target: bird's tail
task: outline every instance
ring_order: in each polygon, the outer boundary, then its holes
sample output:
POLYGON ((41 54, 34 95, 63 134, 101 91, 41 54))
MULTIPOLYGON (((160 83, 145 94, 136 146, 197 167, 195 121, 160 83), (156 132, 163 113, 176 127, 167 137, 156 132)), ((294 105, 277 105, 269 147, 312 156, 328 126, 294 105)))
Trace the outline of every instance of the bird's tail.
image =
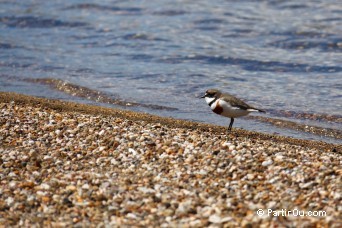
POLYGON ((259 112, 266 113, 266 111, 261 109, 255 108, 250 108, 248 109, 247 110, 247 111, 254 112, 259 112))

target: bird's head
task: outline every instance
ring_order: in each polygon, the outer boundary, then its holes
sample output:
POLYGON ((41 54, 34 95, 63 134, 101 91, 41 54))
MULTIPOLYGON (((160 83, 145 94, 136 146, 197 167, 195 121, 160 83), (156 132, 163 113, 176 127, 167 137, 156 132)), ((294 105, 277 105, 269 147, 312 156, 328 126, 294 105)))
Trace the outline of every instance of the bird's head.
POLYGON ((208 89, 205 93, 205 95, 200 98, 214 98, 218 96, 219 96, 220 92, 219 90, 215 89, 208 89))

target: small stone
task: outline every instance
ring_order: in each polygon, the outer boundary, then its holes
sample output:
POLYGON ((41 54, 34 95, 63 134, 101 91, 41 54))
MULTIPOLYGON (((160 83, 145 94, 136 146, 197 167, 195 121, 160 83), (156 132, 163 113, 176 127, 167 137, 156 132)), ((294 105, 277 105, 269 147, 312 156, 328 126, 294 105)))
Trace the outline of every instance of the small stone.
POLYGON ((315 183, 313 182, 310 182, 306 183, 300 183, 299 186, 300 188, 305 189, 309 188, 315 183))
POLYGON ((42 202, 45 203, 45 204, 50 202, 51 201, 50 197, 46 196, 43 196, 42 198, 42 202))
POLYGON ((14 198, 13 197, 9 197, 4 201, 6 202, 8 206, 12 206, 14 202, 14 198))
POLYGON ((208 220, 210 221, 208 222, 215 223, 221 223, 222 221, 220 216, 216 214, 214 214, 210 216, 208 220))
POLYGON ((137 151, 132 148, 129 148, 128 151, 134 156, 136 156, 138 154, 137 151))
POLYGON ((134 219, 135 220, 139 218, 135 215, 136 214, 131 213, 129 213, 125 216, 129 219, 134 219))
POLYGON ((273 209, 276 205, 278 203, 274 201, 270 201, 267 205, 268 210, 269 209, 273 209))
POLYGON ((82 189, 90 189, 90 185, 86 183, 87 184, 82 185, 82 189))
POLYGON ((253 180, 255 178, 255 174, 249 173, 251 174, 247 174, 247 179, 249 180, 253 180))
POLYGON ((206 175, 209 173, 203 169, 202 168, 199 172, 198 170, 198 174, 202 175, 206 175))
POLYGON ((72 185, 68 185, 66 188, 66 190, 71 191, 75 191, 77 189, 76 186, 72 185))
POLYGON ((271 160, 267 160, 262 162, 262 166, 269 166, 273 164, 273 161, 271 160))
POLYGON ((229 147, 229 151, 231 151, 235 150, 236 146, 235 148, 235 145, 230 145, 229 147))
POLYGON ((276 155, 274 159, 275 161, 280 162, 284 160, 284 157, 281 155, 276 155))
POLYGON ((107 148, 104 146, 100 146, 99 148, 99 152, 101 152, 105 150, 107 148))
POLYGON ((47 183, 42 183, 39 187, 41 188, 39 189, 45 190, 49 190, 50 189, 50 185, 46 184, 47 183))

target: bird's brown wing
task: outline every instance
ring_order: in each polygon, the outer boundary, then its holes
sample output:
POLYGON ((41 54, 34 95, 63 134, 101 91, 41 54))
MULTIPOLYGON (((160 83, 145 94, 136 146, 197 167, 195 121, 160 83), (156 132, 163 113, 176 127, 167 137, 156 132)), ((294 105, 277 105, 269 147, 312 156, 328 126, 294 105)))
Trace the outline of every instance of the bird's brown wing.
POLYGON ((225 101, 230 103, 233 107, 236 107, 244 110, 251 109, 257 110, 261 112, 265 112, 262 110, 249 105, 243 101, 229 94, 226 93, 221 95, 221 99, 225 101))

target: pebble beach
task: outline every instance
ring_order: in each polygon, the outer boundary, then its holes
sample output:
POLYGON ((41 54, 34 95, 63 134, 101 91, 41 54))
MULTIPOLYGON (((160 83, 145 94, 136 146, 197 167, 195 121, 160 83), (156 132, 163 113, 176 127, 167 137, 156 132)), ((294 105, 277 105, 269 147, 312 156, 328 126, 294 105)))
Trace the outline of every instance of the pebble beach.
POLYGON ((224 127, 160 117, 141 113, 39 98, 10 93, 0 93, 0 226, 41 227, 174 227, 282 227, 286 226, 315 227, 341 227, 342 199, 342 146, 322 142, 294 139, 236 129, 227 137, 224 127), (257 214, 260 209, 265 213, 257 214))

